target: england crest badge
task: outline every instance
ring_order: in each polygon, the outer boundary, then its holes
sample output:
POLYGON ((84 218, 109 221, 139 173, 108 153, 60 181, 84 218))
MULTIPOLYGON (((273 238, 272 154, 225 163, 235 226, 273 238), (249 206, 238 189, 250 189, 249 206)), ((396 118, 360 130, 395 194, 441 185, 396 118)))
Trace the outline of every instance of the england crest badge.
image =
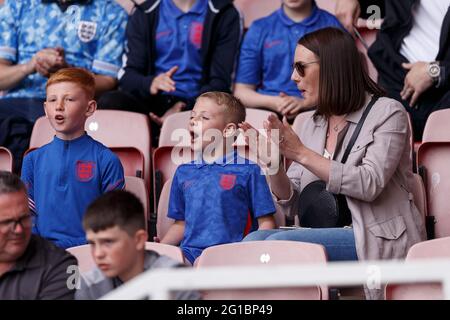
POLYGON ((96 22, 86 21, 80 21, 78 27, 78 36, 81 41, 86 43, 91 41, 94 39, 96 32, 97 27, 97 23, 96 22))

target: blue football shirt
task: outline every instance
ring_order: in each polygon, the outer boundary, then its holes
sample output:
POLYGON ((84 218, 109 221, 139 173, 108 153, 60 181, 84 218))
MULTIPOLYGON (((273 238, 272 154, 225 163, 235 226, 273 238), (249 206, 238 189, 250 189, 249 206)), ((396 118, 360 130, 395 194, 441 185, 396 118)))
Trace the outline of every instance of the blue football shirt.
POLYGON ((248 160, 239 157, 235 152, 211 164, 201 161, 182 165, 178 167, 172 182, 169 204, 168 217, 177 220, 185 221, 185 234, 181 244, 182 249, 186 257, 192 264, 205 248, 216 245, 241 241, 246 234, 257 229, 257 218, 274 213, 276 211, 268 184, 259 166, 248 160))
POLYGON ((257 86, 257 92, 268 95, 279 95, 280 91, 292 96, 296 96, 300 97, 301 95, 295 84, 291 79, 292 69, 292 65, 298 40, 305 35, 319 29, 327 27, 335 27, 342 28, 338 20, 332 15, 325 11, 320 9, 314 4, 312 12, 310 16, 301 22, 296 23, 287 16, 281 8, 270 15, 255 21, 246 33, 240 52, 236 80, 237 83, 251 84, 257 86))

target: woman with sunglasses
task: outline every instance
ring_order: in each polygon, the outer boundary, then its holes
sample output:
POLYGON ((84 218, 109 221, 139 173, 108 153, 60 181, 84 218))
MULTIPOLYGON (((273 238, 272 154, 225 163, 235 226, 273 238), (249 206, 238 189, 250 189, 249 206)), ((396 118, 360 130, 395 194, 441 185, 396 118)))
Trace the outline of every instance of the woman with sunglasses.
MULTIPOLYGON (((293 161, 287 172, 280 168, 277 174, 268 176, 272 192, 280 211, 289 217, 299 214, 299 197, 305 186, 317 179, 325 182, 327 192, 344 195, 351 215, 348 226, 336 228, 301 228, 293 230, 271 230, 259 231, 249 234, 244 240, 290 240, 316 243, 324 245, 330 261, 391 259, 404 258, 410 246, 425 239, 425 231, 423 219, 414 204, 411 191, 413 180, 410 139, 411 134, 405 109, 395 100, 383 97, 383 91, 369 77, 352 37, 339 29, 326 28, 307 35, 299 40, 295 53, 292 79, 304 96, 305 104, 318 107, 305 121, 298 136, 284 119, 283 123, 275 117, 269 117, 265 126, 269 137, 274 130, 279 130, 279 139, 273 143, 278 144, 281 155, 293 161), (375 102, 369 112, 345 163, 340 162, 355 128, 373 98, 375 102)), ((371 298, 379 298, 382 291, 370 292, 371 298)), ((242 123, 242 129, 247 130, 251 128, 247 123, 242 123)))

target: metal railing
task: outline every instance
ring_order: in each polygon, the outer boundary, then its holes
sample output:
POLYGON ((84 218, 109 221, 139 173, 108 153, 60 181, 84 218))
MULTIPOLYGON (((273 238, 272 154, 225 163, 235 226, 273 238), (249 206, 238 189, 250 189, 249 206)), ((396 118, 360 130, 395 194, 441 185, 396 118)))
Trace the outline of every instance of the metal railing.
POLYGON ((158 269, 148 271, 130 281, 102 298, 105 299, 141 299, 145 298, 158 299, 169 299, 172 291, 198 290, 239 289, 306 287, 325 285, 330 286, 345 286, 366 285, 371 289, 381 288, 383 284, 391 283, 400 284, 423 283, 442 283, 444 299, 450 300, 450 259, 445 259, 408 262, 390 261, 356 262, 343 262, 329 263, 325 265, 315 265, 263 266, 204 268, 158 269))

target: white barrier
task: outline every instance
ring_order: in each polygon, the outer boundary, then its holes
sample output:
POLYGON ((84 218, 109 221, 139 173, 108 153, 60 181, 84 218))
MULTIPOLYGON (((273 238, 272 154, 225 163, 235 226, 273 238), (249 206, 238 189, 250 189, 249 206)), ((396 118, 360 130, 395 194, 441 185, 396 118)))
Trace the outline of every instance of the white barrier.
POLYGON ((103 299, 140 299, 148 297, 154 299, 169 299, 171 291, 182 290, 265 288, 278 287, 276 288, 299 287, 316 285, 343 286, 368 285, 374 288, 382 284, 393 283, 399 284, 406 283, 442 283, 444 298, 450 301, 450 259, 442 259, 410 262, 381 261, 367 262, 348 262, 328 263, 327 265, 269 266, 260 267, 256 266, 242 267, 206 268, 157 269, 146 272, 103 297, 103 299))

